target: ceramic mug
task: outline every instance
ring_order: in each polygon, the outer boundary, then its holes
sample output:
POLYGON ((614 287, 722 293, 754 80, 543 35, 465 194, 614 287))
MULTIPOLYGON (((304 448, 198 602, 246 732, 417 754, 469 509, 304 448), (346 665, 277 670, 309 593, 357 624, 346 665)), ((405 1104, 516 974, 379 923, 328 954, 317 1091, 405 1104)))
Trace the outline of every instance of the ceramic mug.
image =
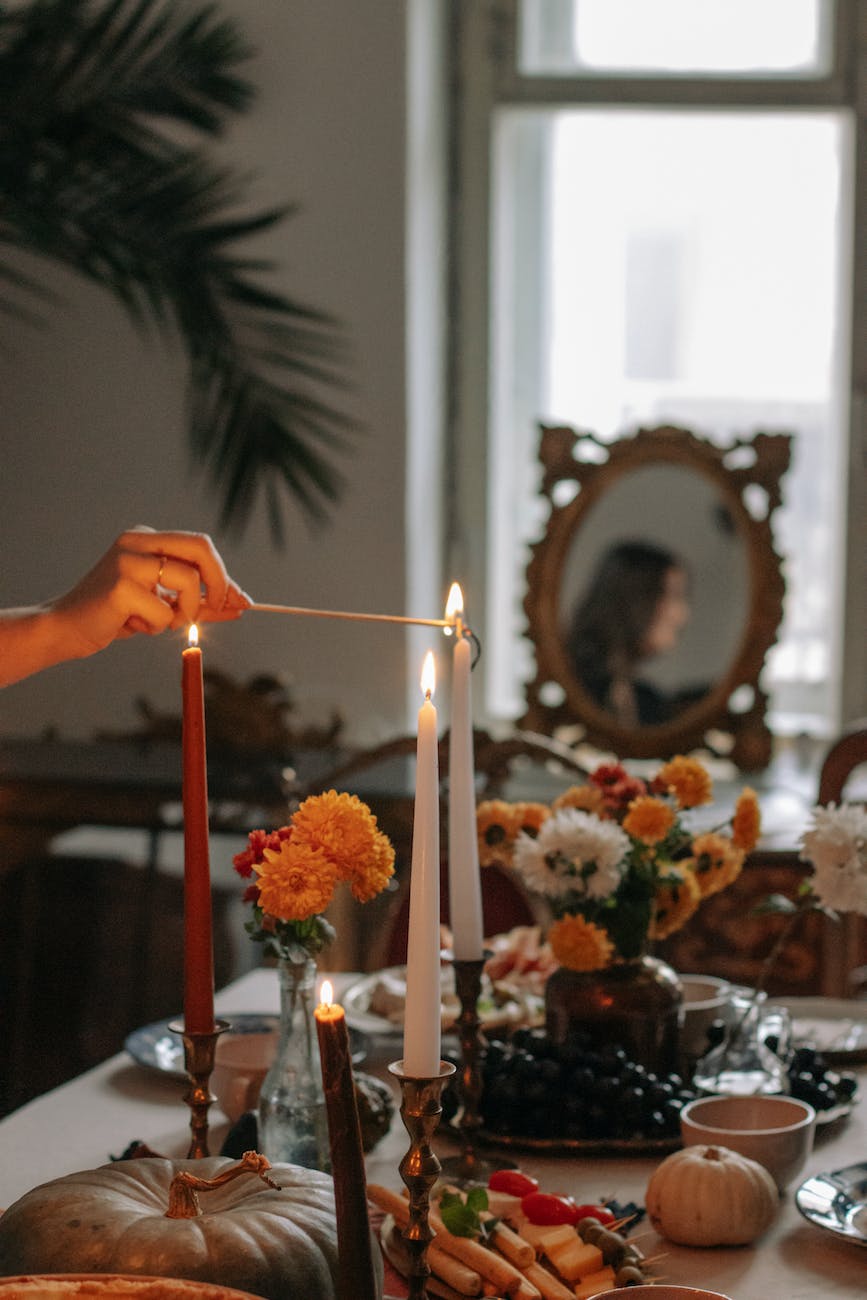
POLYGON ((688 1062, 694 1063, 708 1049, 707 1033, 714 1021, 721 1020, 728 1024, 732 1023, 736 988, 725 979, 697 974, 681 974, 679 978, 683 994, 682 1017, 679 1040, 680 1054, 688 1062))
POLYGON ((247 1112, 256 1108, 262 1083, 276 1053, 278 1035, 276 1028, 272 1031, 241 1033, 227 1032, 218 1038, 215 1051, 215 1063, 211 1078, 211 1087, 220 1108, 229 1120, 234 1122, 247 1112))

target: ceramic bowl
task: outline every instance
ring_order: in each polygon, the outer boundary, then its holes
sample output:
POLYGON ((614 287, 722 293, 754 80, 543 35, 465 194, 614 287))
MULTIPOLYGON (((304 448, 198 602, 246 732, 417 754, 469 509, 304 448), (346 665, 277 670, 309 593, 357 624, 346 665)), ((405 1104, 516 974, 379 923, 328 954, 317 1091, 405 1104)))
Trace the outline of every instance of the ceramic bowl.
POLYGON ((278 1035, 276 1026, 273 1031, 235 1034, 228 1032, 218 1038, 215 1051, 215 1061, 211 1079, 211 1087, 221 1110, 233 1123, 248 1111, 256 1109, 262 1082, 276 1054, 278 1035))
POLYGON ((755 1096, 709 1096, 688 1102, 681 1112, 681 1135, 685 1145, 723 1146, 760 1163, 770 1172, 781 1192, 801 1172, 812 1150, 815 1132, 816 1112, 805 1102, 781 1095, 759 1095, 755 1096))
POLYGON ((713 1291, 663 1283, 613 1289, 605 1293, 604 1300, 613 1300, 617 1297, 629 1297, 633 1300, 732 1300, 727 1295, 713 1291))

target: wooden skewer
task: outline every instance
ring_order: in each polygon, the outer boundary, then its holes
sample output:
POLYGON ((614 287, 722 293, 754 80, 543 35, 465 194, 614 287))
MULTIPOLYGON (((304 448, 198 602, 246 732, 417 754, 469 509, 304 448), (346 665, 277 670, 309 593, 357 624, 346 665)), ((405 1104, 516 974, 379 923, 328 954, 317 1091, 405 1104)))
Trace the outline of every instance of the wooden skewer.
POLYGON ((427 619, 414 617, 356 612, 326 610, 256 602, 249 607, 252 612, 259 612, 361 621, 385 622, 426 626, 454 629, 456 625, 456 619, 427 619))

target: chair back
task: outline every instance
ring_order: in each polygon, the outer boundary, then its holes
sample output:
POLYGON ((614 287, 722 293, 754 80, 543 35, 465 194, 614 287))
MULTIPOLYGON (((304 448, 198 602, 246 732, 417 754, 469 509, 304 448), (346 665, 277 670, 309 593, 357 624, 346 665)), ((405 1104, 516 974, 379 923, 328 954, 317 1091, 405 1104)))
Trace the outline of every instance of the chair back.
POLYGON ((823 761, 820 772, 818 800, 821 804, 842 802, 846 785, 853 771, 863 764, 867 764, 867 719, 860 719, 850 725, 839 739, 832 744, 823 761))

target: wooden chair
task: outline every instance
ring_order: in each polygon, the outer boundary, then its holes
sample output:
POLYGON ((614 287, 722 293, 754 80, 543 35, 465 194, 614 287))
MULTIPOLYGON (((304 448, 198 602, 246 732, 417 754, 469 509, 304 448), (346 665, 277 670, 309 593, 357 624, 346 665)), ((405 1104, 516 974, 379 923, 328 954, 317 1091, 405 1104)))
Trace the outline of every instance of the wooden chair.
MULTIPOLYGON (((406 735, 359 752, 334 767, 293 788, 293 801, 332 788, 351 791, 366 801, 396 848, 396 867, 393 888, 358 910, 339 902, 340 911, 330 915, 338 933, 338 941, 328 953, 332 969, 370 971, 405 960, 413 813, 415 736, 406 735)), ((586 778, 587 770, 567 745, 534 733, 514 731, 505 739, 495 739, 483 730, 474 731, 475 770, 479 779, 478 800, 500 797, 522 798, 530 795, 510 794, 510 782, 520 788, 521 778, 531 767, 550 775, 556 794, 572 777, 576 782, 586 778)), ((503 932, 517 925, 533 924, 537 916, 532 901, 511 873, 501 873, 490 867, 483 872, 483 909, 486 934, 503 932)), ((444 922, 448 920, 447 855, 447 800, 441 802, 442 897, 444 922)), ((439 767, 442 784, 447 787, 449 740, 447 732, 439 742, 439 767)))
POLYGON ((860 719, 849 726, 842 736, 832 745, 826 754, 821 767, 820 774, 818 801, 823 804, 842 802, 844 790, 853 772, 860 766, 867 763, 867 719, 860 719))

